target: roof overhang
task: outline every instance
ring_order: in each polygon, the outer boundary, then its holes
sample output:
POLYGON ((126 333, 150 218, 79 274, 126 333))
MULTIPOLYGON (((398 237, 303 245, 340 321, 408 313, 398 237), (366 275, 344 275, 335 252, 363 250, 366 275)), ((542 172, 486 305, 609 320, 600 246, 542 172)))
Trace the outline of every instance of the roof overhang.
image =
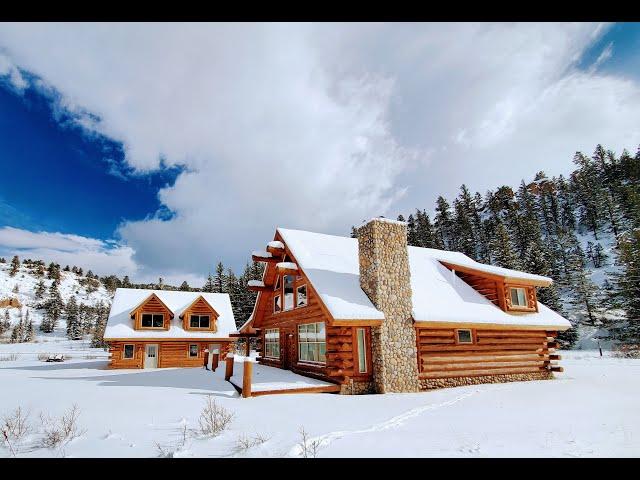
POLYGON ((439 260, 441 264, 450 269, 460 272, 492 279, 506 283, 510 283, 543 287, 547 287, 552 284, 552 280, 545 277, 539 276, 535 278, 520 277, 507 275, 501 275, 474 268, 464 265, 457 264, 450 261, 439 260))

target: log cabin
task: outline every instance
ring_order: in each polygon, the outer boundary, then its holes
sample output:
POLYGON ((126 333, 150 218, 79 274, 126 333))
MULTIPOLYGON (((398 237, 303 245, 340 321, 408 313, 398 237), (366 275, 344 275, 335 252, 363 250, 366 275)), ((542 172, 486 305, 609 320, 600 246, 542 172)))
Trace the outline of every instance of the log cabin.
POLYGON ((229 337, 230 333, 236 330, 229 294, 137 289, 118 288, 115 293, 103 339, 109 344, 110 358, 109 368, 138 368, 189 367, 203 367, 205 350, 211 353, 208 357, 209 369, 216 353, 221 359, 231 350, 236 339, 229 337))
POLYGON ((552 278, 480 263, 461 253, 408 246, 406 223, 375 217, 357 229, 357 239, 279 228, 265 250, 254 251, 252 258, 266 264, 262 280, 250 282, 248 288, 258 293, 252 314, 239 330, 239 335, 258 337, 258 358, 261 363, 339 384, 343 394, 409 392, 463 385, 553 378, 553 371, 559 371, 556 335, 572 326, 567 320, 538 301, 537 290, 551 285, 552 278))

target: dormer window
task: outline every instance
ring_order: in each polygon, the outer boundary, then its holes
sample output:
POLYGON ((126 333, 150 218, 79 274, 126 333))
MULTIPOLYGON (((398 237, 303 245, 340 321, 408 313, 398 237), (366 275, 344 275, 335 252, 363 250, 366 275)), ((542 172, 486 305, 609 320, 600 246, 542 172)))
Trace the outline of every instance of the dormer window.
POLYGON ((510 293, 511 303, 513 307, 528 307, 527 297, 527 293, 525 288, 517 287, 510 287, 510 293))
POLYGON ((209 315, 192 315, 194 314, 190 315, 190 327, 193 328, 206 328, 208 329, 210 325, 210 319, 209 315))
POLYGON ((144 328, 163 328, 164 324, 164 314, 159 314, 143 313, 141 317, 141 326, 144 328))

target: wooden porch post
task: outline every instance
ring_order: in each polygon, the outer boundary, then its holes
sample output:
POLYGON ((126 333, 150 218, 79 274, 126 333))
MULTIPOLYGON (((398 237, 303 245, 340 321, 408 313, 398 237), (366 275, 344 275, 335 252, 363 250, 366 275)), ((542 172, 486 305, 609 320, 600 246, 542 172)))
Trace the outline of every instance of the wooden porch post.
POLYGON ((229 356, 228 354, 225 360, 226 364, 225 373, 225 380, 230 380, 230 379, 233 375, 234 364, 234 360, 233 355, 229 356))
POLYGON ((217 368, 219 364, 219 354, 217 353, 212 353, 212 371, 216 372, 215 371, 217 368))
POLYGON ((252 372, 252 368, 253 362, 245 359, 244 364, 243 376, 243 380, 242 397, 246 398, 251 397, 251 388, 252 372))
POLYGON ((250 339, 247 335, 246 339, 245 352, 245 356, 248 357, 250 356, 250 339))

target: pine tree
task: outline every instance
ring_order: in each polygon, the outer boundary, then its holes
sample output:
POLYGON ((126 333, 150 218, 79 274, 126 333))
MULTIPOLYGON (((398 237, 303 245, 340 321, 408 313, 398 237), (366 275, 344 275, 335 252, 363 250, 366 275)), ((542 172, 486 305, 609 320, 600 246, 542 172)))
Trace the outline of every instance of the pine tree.
POLYGON ((95 308, 95 323, 93 327, 92 334, 91 346, 95 348, 104 348, 107 346, 104 340, 104 333, 108 317, 109 310, 101 301, 95 308))
POLYGON ((8 309, 5 309, 4 313, 3 318, 0 319, 0 335, 4 334, 6 332, 10 329, 10 315, 8 309))
POLYGON ((419 243, 417 235, 416 222, 414 217, 411 213, 407 219, 407 242, 409 246, 419 246, 419 243))
POLYGON ((214 284, 213 288, 215 293, 227 293, 227 288, 225 274, 225 269, 222 263, 223 262, 219 262, 216 267, 216 274, 214 278, 214 284))
POLYGON ((51 333, 55 328, 64 307, 64 303, 58 289, 58 281, 53 281, 49 289, 48 297, 45 303, 45 310, 46 308, 45 318, 42 322, 40 328, 44 333, 51 333))
POLYGON ((11 263, 10 272, 9 272, 11 277, 15 276, 19 270, 20 266, 20 262, 19 258, 16 254, 12 259, 11 263))
POLYGON ((207 280, 201 290, 204 292, 214 293, 215 291, 215 286, 213 277, 209 272, 207 279, 207 280))
POLYGON ((611 329, 614 337, 626 344, 640 344, 640 228, 621 235, 616 263, 622 271, 611 274, 613 290, 613 298, 615 305, 625 310, 625 319, 614 323, 611 329))
POLYGON ((436 201, 435 215, 434 218, 434 227, 437 239, 438 246, 442 249, 453 250, 455 249, 455 243, 452 232, 453 228, 453 221, 451 217, 449 204, 444 197, 439 196, 436 201))
POLYGON ((494 237, 490 243, 492 253, 492 257, 497 265, 506 268, 517 269, 519 263, 513 251, 508 232, 503 223, 500 220, 495 228, 494 237))
POLYGON ((67 320, 67 330, 66 328, 67 337, 71 340, 78 340, 82 338, 82 330, 79 318, 79 311, 77 301, 75 296, 72 296, 67 303, 65 309, 67 320))
POLYGON ((25 342, 30 342, 34 340, 34 335, 35 337, 33 322, 30 316, 29 310, 27 310, 26 313, 25 320, 25 324, 23 340, 25 342))
POLYGON ((190 291, 191 289, 187 281, 183 281, 179 288, 180 291, 190 291))
POLYGON ((128 276, 129 275, 125 275, 122 281, 122 287, 125 288, 131 288, 132 285, 128 276))

